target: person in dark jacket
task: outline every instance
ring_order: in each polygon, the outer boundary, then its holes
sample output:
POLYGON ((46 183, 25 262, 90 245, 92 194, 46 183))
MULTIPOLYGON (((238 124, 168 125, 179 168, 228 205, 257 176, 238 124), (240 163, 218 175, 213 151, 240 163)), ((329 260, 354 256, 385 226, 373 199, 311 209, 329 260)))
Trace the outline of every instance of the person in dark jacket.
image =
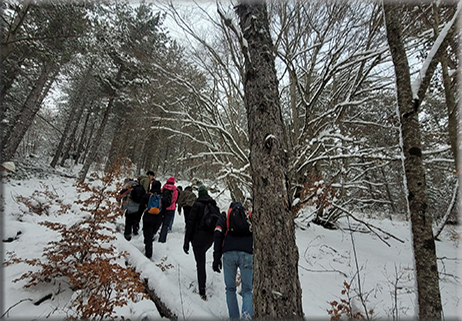
POLYGON ((153 171, 149 171, 145 174, 148 175, 149 179, 149 183, 148 188, 145 192, 152 193, 152 184, 155 180, 156 181, 154 177, 155 177, 155 173, 153 171))
POLYGON ((216 206, 216 201, 208 195, 208 192, 205 186, 201 185, 198 190, 199 197, 193 205, 190 211, 188 220, 186 226, 186 231, 184 241, 183 249, 186 254, 189 254, 189 244, 192 243, 193 250, 196 263, 197 274, 199 290, 199 294, 203 300, 207 300, 206 293, 206 253, 213 243, 213 233, 207 231, 201 228, 200 223, 203 216, 205 207, 208 202, 216 206))
POLYGON ((141 217, 142 214, 143 224, 143 232, 145 248, 145 256, 150 259, 152 259, 153 245, 153 240, 154 236, 157 232, 162 224, 162 214, 150 214, 146 211, 149 200, 151 194, 155 194, 160 195, 161 191, 161 182, 154 180, 151 185, 151 193, 148 193, 145 194, 142 199, 139 206, 138 212, 141 217))
POLYGON ((240 318, 240 314, 236 294, 236 279, 237 269, 239 268, 241 276, 242 294, 242 319, 251 319, 253 315, 252 290, 253 264, 253 235, 240 235, 230 232, 228 228, 228 221, 227 217, 231 212, 232 208, 236 206, 242 206, 242 204, 237 202, 232 202, 227 214, 223 212, 219 218, 214 233, 214 250, 213 271, 220 273, 221 266, 223 266, 227 304, 228 308, 229 318, 233 320, 240 318), (223 264, 220 260, 223 255, 223 264))
POLYGON ((124 236, 127 241, 130 241, 132 237, 132 232, 134 235, 138 235, 139 225, 138 214, 138 210, 140 203, 135 202, 131 195, 134 191, 134 188, 139 184, 132 180, 126 178, 124 188, 119 192, 119 196, 117 197, 117 201, 121 203, 121 209, 124 210, 125 219, 125 223, 124 236))
POLYGON ((190 211, 194 203, 197 199, 197 198, 193 191, 191 186, 187 186, 180 194, 178 201, 178 211, 180 216, 182 211, 183 211, 185 224, 186 225, 188 220, 190 211))

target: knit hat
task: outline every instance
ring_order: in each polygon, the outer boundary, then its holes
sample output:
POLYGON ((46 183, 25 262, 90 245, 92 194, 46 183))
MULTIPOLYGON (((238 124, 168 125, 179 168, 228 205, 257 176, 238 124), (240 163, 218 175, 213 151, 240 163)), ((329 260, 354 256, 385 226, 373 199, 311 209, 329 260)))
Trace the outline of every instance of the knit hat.
POLYGON ((167 179, 167 184, 173 184, 171 185, 175 184, 175 179, 173 176, 167 179))
POLYGON ((199 198, 201 196, 208 195, 208 192, 204 185, 200 185, 198 189, 199 198))
POLYGON ((2 165, 3 168, 11 172, 14 172, 15 170, 15 164, 12 162, 4 162, 2 165))

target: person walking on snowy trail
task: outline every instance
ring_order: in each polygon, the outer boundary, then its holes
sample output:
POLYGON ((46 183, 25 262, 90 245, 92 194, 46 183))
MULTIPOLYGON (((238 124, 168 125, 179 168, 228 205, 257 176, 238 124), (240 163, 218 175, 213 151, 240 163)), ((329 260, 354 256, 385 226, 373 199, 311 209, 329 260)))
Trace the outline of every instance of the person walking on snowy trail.
POLYGON ((176 202, 178 197, 178 193, 177 188, 174 184, 175 184, 175 177, 171 177, 167 179, 166 184, 162 187, 161 192, 163 207, 162 211, 163 217, 162 225, 159 240, 159 242, 164 243, 166 242, 168 231, 169 226, 176 209, 176 202))
POLYGON ((148 187, 146 191, 148 193, 152 193, 152 184, 155 180, 156 181, 154 177, 155 175, 155 173, 151 170, 146 173, 146 175, 147 175, 149 179, 148 183, 148 187))
MULTIPOLYGON (((177 206, 178 202, 178 201, 181 196, 182 190, 183 192, 182 186, 177 186, 178 196, 176 203, 177 206)), ((173 214, 172 219, 169 225, 168 230, 169 233, 172 232, 173 224, 175 216, 175 212, 174 215, 173 214)), ((178 214, 181 215, 180 210, 180 208, 178 208, 178 214)))
POLYGON ((197 199, 197 198, 193 191, 191 186, 187 186, 180 194, 178 201, 178 211, 180 216, 182 211, 184 216, 185 226, 186 226, 189 216, 190 211, 194 203, 197 199))
POLYGON ((223 213, 219 218, 214 233, 214 238, 213 271, 220 273, 221 267, 223 267, 227 305, 228 307, 229 318, 233 320, 239 319, 240 315, 236 292, 236 276, 238 267, 240 271, 242 299, 242 319, 251 319, 253 315, 252 290, 253 262, 253 240, 251 218, 251 213, 243 207, 241 203, 236 202, 232 202, 228 210, 228 214, 223 213), (220 258, 223 256, 223 264, 220 258))
POLYGON ((119 196, 117 197, 117 201, 121 203, 121 209, 124 210, 125 220, 125 225, 124 236, 126 240, 130 241, 132 237, 132 232, 134 235, 138 235, 139 227, 139 220, 138 211, 140 203, 142 198, 145 193, 144 187, 137 182, 130 180, 126 180, 125 187, 119 192, 119 196))
POLYGON ((140 184, 144 187, 146 192, 150 191, 149 190, 150 180, 150 176, 149 178, 148 173, 147 173, 139 176, 138 179, 137 179, 140 184))
POLYGON ((161 193, 161 182, 154 180, 151 186, 151 193, 146 193, 143 197, 140 204, 139 209, 143 219, 143 232, 145 248, 145 256, 150 259, 152 259, 153 246, 153 242, 154 236, 157 232, 161 225, 163 220, 161 212, 162 204, 157 204, 158 208, 155 211, 150 208, 149 207, 152 202, 151 198, 156 198, 161 201, 160 195, 161 193))
POLYGON ((210 231, 207 226, 204 225, 204 220, 207 211, 211 211, 207 208, 213 207, 219 212, 214 199, 208 195, 208 192, 205 186, 201 185, 198 191, 199 197, 192 206, 186 226, 186 231, 184 241, 183 249, 186 254, 189 254, 189 244, 192 243, 193 250, 196 263, 197 275, 198 280, 199 294, 204 301, 207 299, 206 292, 206 253, 213 243, 213 230, 215 227, 215 223, 210 231))

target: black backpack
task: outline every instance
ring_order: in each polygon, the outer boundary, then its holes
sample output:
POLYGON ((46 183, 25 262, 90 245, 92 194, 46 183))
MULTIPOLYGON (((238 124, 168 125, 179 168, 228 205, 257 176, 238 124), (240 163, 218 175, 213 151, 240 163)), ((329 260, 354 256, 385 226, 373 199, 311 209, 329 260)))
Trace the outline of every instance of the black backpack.
POLYGON ((213 233, 215 229, 218 219, 220 215, 220 211, 218 207, 215 205, 211 203, 206 203, 204 208, 204 212, 200 222, 200 225, 201 229, 210 233, 213 233))
POLYGON ((142 199, 142 198, 145 194, 146 193, 144 188, 142 185, 138 184, 137 184, 132 187, 132 191, 130 193, 130 198, 136 203, 140 203, 142 199))
POLYGON ((240 236, 248 236, 252 235, 252 230, 251 213, 244 208, 241 203, 236 203, 229 212, 227 219, 227 228, 229 232, 233 235, 240 236))
POLYGON ((162 205, 162 209, 164 210, 168 208, 172 203, 173 191, 169 189, 165 188, 164 188, 161 193, 162 205))

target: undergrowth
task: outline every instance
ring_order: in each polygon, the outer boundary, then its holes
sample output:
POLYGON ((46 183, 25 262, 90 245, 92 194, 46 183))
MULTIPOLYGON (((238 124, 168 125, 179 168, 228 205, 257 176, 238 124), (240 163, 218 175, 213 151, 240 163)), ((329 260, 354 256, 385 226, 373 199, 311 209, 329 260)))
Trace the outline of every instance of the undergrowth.
MULTIPOLYGON (((142 282, 138 273, 131 268, 125 267, 117 262, 123 261, 126 252, 119 253, 111 243, 115 240, 113 224, 120 211, 115 200, 116 193, 111 189, 121 176, 121 166, 117 165, 100 177, 96 174, 92 174, 93 185, 86 183, 78 183, 76 187, 80 195, 90 195, 85 199, 75 201, 85 215, 82 220, 69 226, 65 224, 47 221, 39 223, 60 234, 59 239, 48 243, 43 252, 42 259, 29 259, 19 258, 13 253, 8 253, 9 259, 4 265, 23 263, 40 268, 36 271, 29 271, 12 282, 26 280, 25 288, 33 287, 43 282, 51 282, 60 277, 64 277, 67 281, 74 294, 68 319, 90 319, 101 320, 109 318, 114 319, 115 308, 126 305, 130 300, 135 302, 147 296, 142 282)), ((36 205, 32 211, 46 214, 50 207, 46 206, 46 202, 42 202, 39 211, 36 205)), ((46 190, 40 193, 50 194, 50 190, 46 190)))

